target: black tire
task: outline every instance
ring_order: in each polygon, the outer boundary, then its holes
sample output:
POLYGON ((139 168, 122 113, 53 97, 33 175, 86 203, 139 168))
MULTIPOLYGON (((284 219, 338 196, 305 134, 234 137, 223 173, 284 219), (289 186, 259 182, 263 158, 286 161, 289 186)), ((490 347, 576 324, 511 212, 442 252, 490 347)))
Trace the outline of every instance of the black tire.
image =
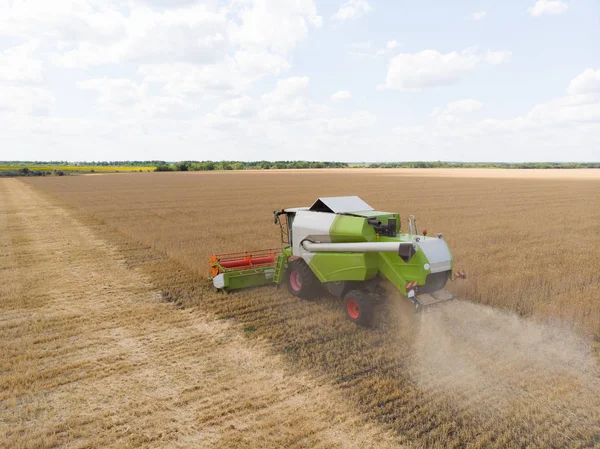
POLYGON ((450 272, 448 271, 443 271, 445 272, 431 273, 426 277, 425 285, 417 287, 417 292, 422 294, 434 292, 438 290, 443 289, 446 285, 450 272))
POLYGON ((346 293, 353 288, 356 282, 350 281, 338 281, 336 282, 328 282, 321 285, 329 292, 329 293, 338 298, 343 298, 346 293))
POLYGON ((321 284, 310 268, 308 266, 305 261, 300 258, 289 263, 286 277, 289 292, 294 296, 304 299, 311 299, 317 296, 321 290, 321 284))
POLYGON ((374 302, 374 298, 366 292, 359 290, 350 290, 344 297, 344 305, 347 318, 358 325, 367 327, 371 326, 373 322, 374 302))

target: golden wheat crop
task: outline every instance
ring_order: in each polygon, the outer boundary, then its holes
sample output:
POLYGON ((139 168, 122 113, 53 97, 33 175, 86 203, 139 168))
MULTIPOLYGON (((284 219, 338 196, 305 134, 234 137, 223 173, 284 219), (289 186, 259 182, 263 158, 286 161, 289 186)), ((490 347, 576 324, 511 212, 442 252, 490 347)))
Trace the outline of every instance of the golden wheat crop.
POLYGON ((498 175, 447 176, 453 172, 336 170, 303 172, 167 173, 71 178, 32 179, 27 182, 59 199, 30 205, 29 231, 18 233, 18 200, 5 215, 13 232, 2 241, 1 249, 29 277, 5 293, 17 299, 2 309, 6 324, 0 336, 10 343, 2 379, 3 403, 21 411, 0 422, 20 424, 9 441, 32 447, 44 436, 54 444, 234 447, 381 447, 404 444, 410 447, 600 447, 600 372, 588 336, 599 332, 598 297, 600 179, 587 173, 584 180, 570 174, 498 175), (339 300, 325 296, 311 303, 292 298, 285 289, 265 288, 219 295, 198 275, 205 275, 209 253, 276 246, 279 234, 270 214, 276 208, 310 204, 317 196, 358 194, 375 207, 418 215, 420 228, 445 233, 458 264, 470 276, 456 293, 472 301, 458 301, 417 317, 393 291, 379 309, 379 325, 373 330, 362 329, 345 320, 339 300), (270 350, 282 355, 276 382, 255 359, 268 357, 270 350), (43 243, 66 225, 61 210, 76 218, 80 225, 64 233, 58 247, 43 243), (61 267, 45 264, 40 272, 30 270, 45 253, 48 263, 58 256, 71 270, 51 281, 61 267), (218 323, 227 323, 247 335, 230 347, 225 342, 238 334, 223 335, 218 323), (67 425, 43 419, 54 407, 64 407, 67 425), (118 409, 87 408, 99 394, 118 409), (172 308, 145 296, 149 290, 184 309, 172 308), (132 390, 129 404, 119 402, 126 385, 132 390), (90 321, 79 316, 97 305, 98 310, 90 321), (63 282, 76 273, 81 286, 63 282), (64 347, 80 334, 81 346, 64 347), (156 399, 146 397, 152 388, 161 390, 156 399), (50 302, 41 289, 50 285, 50 302), (153 350, 138 357, 150 342, 153 350), (124 383, 128 377, 137 380, 133 386, 124 383), (226 348, 216 355, 209 347, 226 348), (77 393, 70 402, 65 390, 77 393), (172 375, 154 379, 161 371, 172 375), (23 342, 19 335, 35 335, 23 342), (53 377, 39 367, 50 367, 53 377), (31 281, 39 290, 28 291, 31 281), (19 381, 18 372, 30 373, 19 381), (87 288, 94 290, 84 301, 87 288))
POLYGON ((308 172, 287 171, 282 172, 160 173, 131 176, 110 175, 88 178, 30 180, 33 184, 88 212, 132 237, 165 253, 190 268, 205 275, 209 255, 213 252, 241 251, 278 246, 279 231, 272 223, 271 211, 283 207, 310 205, 317 197, 356 194, 379 210, 399 211, 404 218, 413 213, 418 219, 420 228, 443 233, 453 251, 458 267, 466 271, 469 277, 460 294, 473 301, 541 318, 557 320, 600 336, 600 178, 597 171, 535 171, 530 179, 521 171, 460 170, 455 177, 452 170, 421 171, 399 170, 317 170, 308 172))

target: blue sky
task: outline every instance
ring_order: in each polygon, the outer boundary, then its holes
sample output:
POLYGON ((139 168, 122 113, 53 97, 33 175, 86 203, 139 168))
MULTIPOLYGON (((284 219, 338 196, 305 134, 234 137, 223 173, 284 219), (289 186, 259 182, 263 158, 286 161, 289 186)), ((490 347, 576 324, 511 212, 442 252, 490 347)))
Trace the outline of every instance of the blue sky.
POLYGON ((480 161, 600 161, 600 2, 587 0, 458 1, 308 0, 171 0, 0 0, 0 160, 181 160, 185 159, 394 161, 413 160, 480 161))

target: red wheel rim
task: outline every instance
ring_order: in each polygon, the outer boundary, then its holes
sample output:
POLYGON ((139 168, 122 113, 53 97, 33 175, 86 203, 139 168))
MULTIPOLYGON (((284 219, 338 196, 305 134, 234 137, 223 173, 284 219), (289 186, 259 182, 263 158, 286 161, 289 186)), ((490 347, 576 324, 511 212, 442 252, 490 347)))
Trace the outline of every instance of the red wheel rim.
POLYGON ((357 319, 360 315, 360 311, 358 303, 355 300, 351 299, 347 301, 347 311, 349 316, 353 319, 357 319))
POLYGON ((290 285, 294 291, 299 292, 302 286, 302 282, 300 273, 297 271, 292 271, 290 274, 290 285))

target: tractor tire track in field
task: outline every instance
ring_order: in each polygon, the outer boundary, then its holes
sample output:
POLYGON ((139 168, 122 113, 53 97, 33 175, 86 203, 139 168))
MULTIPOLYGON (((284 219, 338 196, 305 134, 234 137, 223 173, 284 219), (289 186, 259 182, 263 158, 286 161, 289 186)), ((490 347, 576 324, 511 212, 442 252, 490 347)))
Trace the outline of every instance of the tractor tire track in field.
POLYGON ((67 209, 17 179, 0 180, 0 267, 2 279, 0 286, 0 446, 9 448, 80 447, 322 447, 399 447, 399 441, 379 425, 371 423, 355 411, 335 388, 301 373, 290 374, 282 360, 261 339, 246 339, 237 327, 224 320, 216 320, 198 309, 182 309, 164 300, 145 275, 126 264, 120 252, 67 209))

